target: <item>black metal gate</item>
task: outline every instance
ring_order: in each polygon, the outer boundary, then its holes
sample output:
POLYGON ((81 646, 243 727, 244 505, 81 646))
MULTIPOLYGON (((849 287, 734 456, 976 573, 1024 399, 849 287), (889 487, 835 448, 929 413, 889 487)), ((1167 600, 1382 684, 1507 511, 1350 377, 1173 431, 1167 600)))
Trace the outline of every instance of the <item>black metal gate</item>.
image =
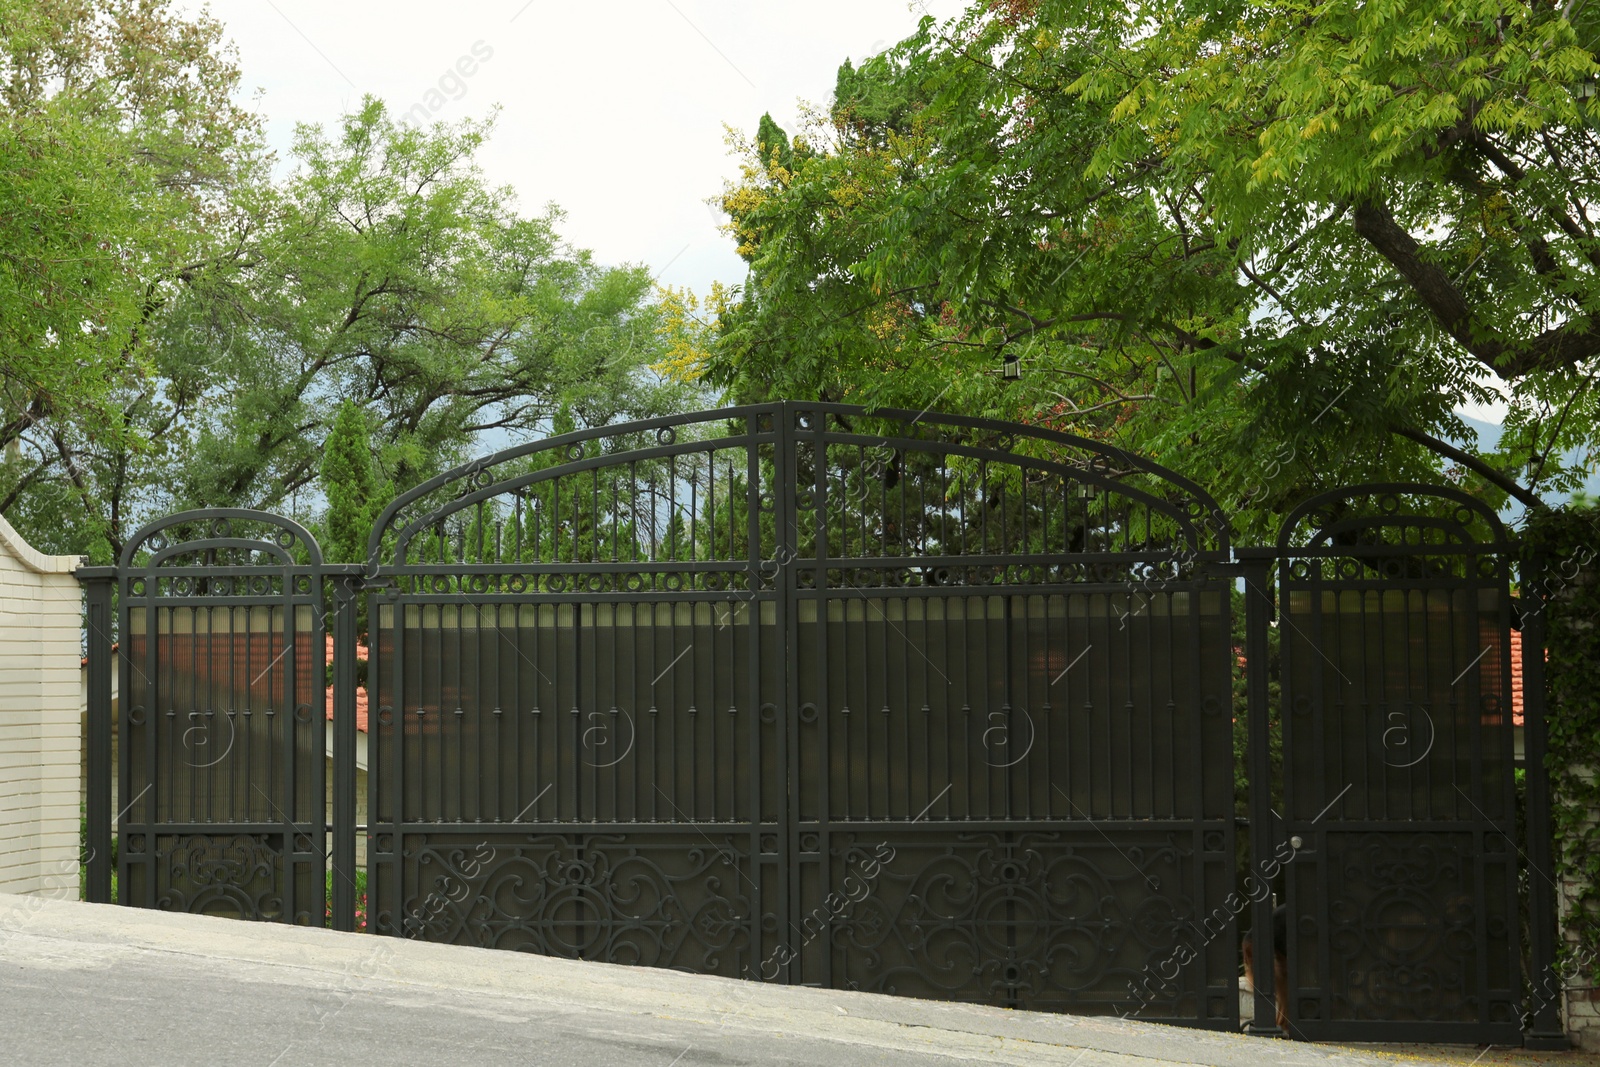
POLYGON ((306 530, 289 520, 246 510, 182 513, 145 527, 126 545, 117 575, 121 645, 119 688, 123 709, 118 725, 118 874, 122 901, 144 907, 320 925, 324 916, 325 820, 324 810, 323 593, 319 551, 306 530))
MULTIPOLYGON (((1184 478, 1106 445, 1041 429, 942 415, 781 402, 571 433, 475 461, 400 497, 379 518, 365 568, 324 566, 309 535, 289 521, 248 511, 181 514, 140 532, 117 568, 88 571, 91 680, 108 667, 111 582, 121 600, 120 897, 124 903, 308 922, 350 928, 355 904, 356 614, 363 595, 370 625, 367 892, 372 928, 381 933, 757 979, 1235 1028, 1240 918, 1250 916, 1268 953, 1273 884, 1289 903, 1290 1019, 1297 1036, 1511 1040, 1525 995, 1508 694, 1509 550, 1492 515, 1463 494, 1414 485, 1328 495, 1291 514, 1278 548, 1235 553, 1212 499, 1184 478), (1250 684, 1252 879, 1236 868, 1233 680, 1242 667, 1250 684), (1274 796, 1265 641, 1275 584, 1282 622, 1284 785, 1274 796), (1231 634, 1232 598, 1241 573, 1251 608, 1243 664, 1231 634), (332 787, 325 803, 326 665, 332 662, 332 787)), ((91 897, 109 899, 109 697, 91 689, 91 897)), ((1534 968, 1551 957, 1549 901, 1538 891, 1530 900, 1534 968)), ((1543 775, 1530 764, 1530 855, 1544 817, 1543 775)))

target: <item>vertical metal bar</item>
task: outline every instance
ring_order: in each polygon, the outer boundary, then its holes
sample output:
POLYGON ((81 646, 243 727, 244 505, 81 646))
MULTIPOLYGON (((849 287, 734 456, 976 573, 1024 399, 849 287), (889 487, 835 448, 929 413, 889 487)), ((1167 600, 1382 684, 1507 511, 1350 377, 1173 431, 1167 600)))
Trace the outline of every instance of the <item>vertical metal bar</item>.
MULTIPOLYGON (((1268 587, 1272 559, 1258 556, 1245 561, 1247 713, 1252 868, 1256 879, 1261 879, 1261 872, 1272 869, 1273 839, 1269 713, 1269 625, 1273 609, 1268 587)), ((1276 1023, 1272 897, 1269 885, 1253 902, 1251 926, 1254 958, 1259 963, 1253 968, 1255 999, 1253 1019, 1247 1031, 1253 1035, 1277 1037, 1285 1036, 1276 1023)))
POLYGON ((333 662, 333 703, 332 864, 333 870, 332 921, 334 930, 353 931, 355 927, 356 885, 355 845, 356 825, 356 671, 358 588, 359 574, 348 571, 333 575, 334 621, 333 662))
POLYGON ((1545 1051, 1565 1050, 1569 1047, 1561 1018, 1562 978, 1556 966, 1557 930, 1548 769, 1545 762, 1547 750, 1547 690, 1545 656, 1548 601, 1546 560, 1538 555, 1525 564, 1523 585, 1532 610, 1525 611, 1522 644, 1524 695, 1527 855, 1529 870, 1529 929, 1533 996, 1531 1028, 1524 1038, 1524 1048, 1545 1051))
MULTIPOLYGON (((111 672, 113 665, 112 624, 112 583, 116 572, 111 567, 79 569, 78 576, 86 589, 87 611, 87 813, 87 868, 86 891, 88 902, 110 904, 112 827, 111 762, 112 740, 111 672)), ((121 691, 124 703, 129 698, 126 686, 121 691)), ((121 779, 126 790, 127 777, 121 779)))

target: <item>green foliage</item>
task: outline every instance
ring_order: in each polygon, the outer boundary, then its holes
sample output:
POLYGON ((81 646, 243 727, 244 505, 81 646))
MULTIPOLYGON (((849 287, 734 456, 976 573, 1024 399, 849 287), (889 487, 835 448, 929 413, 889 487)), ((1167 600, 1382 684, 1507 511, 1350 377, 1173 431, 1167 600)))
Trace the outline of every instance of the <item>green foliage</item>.
POLYGON ((767 120, 743 151, 743 175, 721 199, 751 275, 712 325, 674 320, 684 349, 705 353, 694 365, 739 400, 786 396, 960 411, 1032 422, 1119 444, 1190 475, 1215 493, 1246 536, 1268 536, 1286 504, 1343 481, 1433 479, 1456 461, 1438 442, 1473 437, 1454 411, 1505 391, 1512 407, 1498 451, 1472 450, 1460 484, 1497 508, 1532 456, 1539 489, 1572 488, 1584 474, 1558 458, 1574 448, 1593 450, 1600 413, 1600 333, 1586 324, 1600 293, 1600 239, 1590 225, 1600 187, 1600 140, 1592 123, 1592 16, 1451 0, 1422 4, 1265 4, 981 3, 942 27, 931 19, 887 54, 840 68, 833 105, 792 140, 806 152, 774 152, 778 132, 767 120), (1020 360, 1022 381, 1004 382, 1002 358, 1020 360))
POLYGON ((150 436, 129 422, 121 396, 147 388, 154 367, 149 335, 185 278, 223 252, 229 219, 224 193, 249 167, 259 144, 257 120, 232 102, 239 74, 214 18, 180 14, 169 0, 0 0, 0 457, 0 510, 31 535, 47 530, 51 550, 89 550, 102 561, 114 550, 103 509, 85 508, 71 483, 83 473, 56 448, 56 435, 109 442, 131 454, 146 448, 150 436), (23 494, 30 504, 13 511, 23 494))
POLYGON ((1600 511, 1591 505, 1531 514, 1522 540, 1527 566, 1542 566, 1546 605, 1549 693, 1549 741, 1546 761, 1552 797, 1552 821, 1557 875, 1578 887, 1565 923, 1564 959, 1581 967, 1588 981, 1600 983, 1600 823, 1595 814, 1600 811, 1600 622, 1600 567, 1595 564, 1600 538, 1600 511))
POLYGON ((326 439, 320 472, 323 491, 327 504, 323 550, 328 562, 366 562, 368 541, 377 514, 393 494, 388 488, 379 486, 374 469, 370 436, 364 411, 352 401, 345 400, 326 439))
MULTIPOLYGON (((665 382, 650 368, 664 353, 650 278, 642 267, 603 267, 561 242, 555 208, 531 217, 520 212, 509 190, 488 185, 474 160, 493 124, 468 122, 415 130, 395 123, 381 103, 369 98, 332 133, 313 126, 299 129, 293 172, 275 182, 263 166, 241 168, 219 194, 226 223, 196 235, 209 251, 169 283, 140 331, 146 373, 116 385, 106 396, 123 433, 100 435, 90 423, 39 417, 21 433, 26 462, 0 467, 0 510, 42 549, 79 552, 98 536, 110 552, 151 515, 192 507, 243 506, 280 510, 314 523, 323 502, 375 511, 392 493, 422 482, 480 449, 481 436, 540 437, 557 425, 590 426, 693 406, 696 389, 665 382), (347 400, 364 415, 373 470, 369 487, 346 455, 337 483, 354 471, 349 500, 320 482, 330 430, 347 400)), ((331 519, 339 558, 365 559, 349 523, 365 521, 349 510, 331 519)))

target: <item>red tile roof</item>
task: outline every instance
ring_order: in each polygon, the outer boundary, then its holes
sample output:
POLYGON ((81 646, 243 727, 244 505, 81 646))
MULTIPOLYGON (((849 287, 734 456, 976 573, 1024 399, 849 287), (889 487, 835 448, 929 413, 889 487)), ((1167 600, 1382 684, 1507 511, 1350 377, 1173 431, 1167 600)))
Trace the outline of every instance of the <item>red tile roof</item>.
MULTIPOLYGON (((358 732, 367 733, 369 729, 369 711, 368 692, 366 686, 358 686, 356 692, 356 723, 358 732)), ((326 690, 326 711, 328 722, 333 720, 333 688, 330 684, 326 690)), ((332 663, 334 651, 334 640, 331 634, 326 637, 326 662, 332 663)), ((370 657, 367 646, 357 643, 357 659, 364 661, 370 657)))

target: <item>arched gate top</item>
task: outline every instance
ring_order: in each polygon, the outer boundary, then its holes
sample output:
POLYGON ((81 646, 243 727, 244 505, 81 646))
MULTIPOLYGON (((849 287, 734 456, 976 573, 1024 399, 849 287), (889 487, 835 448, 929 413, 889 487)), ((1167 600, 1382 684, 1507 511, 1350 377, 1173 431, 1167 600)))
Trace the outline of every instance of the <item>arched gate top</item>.
MULTIPOLYGON (((705 559, 746 558, 733 542, 755 535, 784 507, 873 507, 880 527, 892 526, 893 516, 883 512, 894 484, 917 479, 922 502, 937 489, 966 492, 973 507, 1040 509, 1045 493, 1056 494, 1090 531, 1062 543, 1060 555, 1105 555, 1118 536, 1122 556, 1153 555, 1160 549, 1190 558, 1227 559, 1229 524, 1215 500, 1194 482, 1160 465, 1109 444, 1040 427, 948 414, 790 401, 735 407, 579 430, 493 453, 455 468, 401 495, 380 514, 368 543, 369 566, 408 562, 408 554, 436 536, 440 561, 467 561, 470 542, 512 536, 499 528, 486 536, 484 509, 496 506, 517 522, 516 536, 573 537, 604 512, 614 528, 621 521, 634 533, 648 519, 656 540, 669 519, 640 514, 644 506, 678 512, 677 524, 721 523, 707 544, 694 549, 705 559), (750 511, 738 510, 729 498, 748 494, 750 511), (529 522, 543 522, 542 535, 524 529, 529 522), (777 496, 793 496, 780 508, 777 496)), ((605 556, 604 536, 588 531, 588 558, 605 556)), ((844 555, 872 555, 865 532, 844 555)), ((503 554, 482 549, 482 563, 503 554)), ((887 543, 890 533, 878 527, 875 536, 887 543)), ((1005 523, 1016 516, 997 518, 1005 541, 1005 523)), ((1033 532, 1034 551, 1045 543, 1033 532)), ((627 559, 626 544, 613 557, 627 559)))

